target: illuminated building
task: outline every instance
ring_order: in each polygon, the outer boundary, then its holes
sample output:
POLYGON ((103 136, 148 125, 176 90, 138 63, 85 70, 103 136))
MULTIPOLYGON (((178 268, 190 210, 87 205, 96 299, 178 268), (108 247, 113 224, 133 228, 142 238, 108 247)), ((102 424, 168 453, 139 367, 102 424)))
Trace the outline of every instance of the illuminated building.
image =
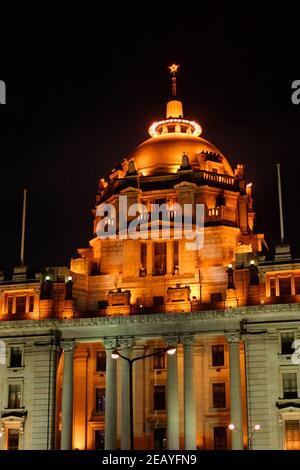
POLYGON ((204 205, 204 247, 190 252, 185 247, 186 239, 152 240, 113 239, 101 240, 95 234, 99 220, 95 208, 94 235, 87 248, 78 249, 78 258, 71 260, 70 268, 50 268, 40 275, 30 275, 23 266, 15 269, 12 279, 0 278, 0 338, 5 346, 5 364, 0 365, 1 448, 40 449, 60 449, 129 448, 129 392, 128 369, 125 361, 112 359, 111 354, 116 347, 128 358, 158 352, 169 345, 176 345, 178 351, 171 358, 163 353, 136 362, 133 371, 135 449, 167 448, 172 449, 300 449, 300 397, 299 365, 291 361, 293 340, 299 339, 300 261, 292 259, 288 245, 278 245, 274 261, 267 261, 264 252, 267 248, 263 235, 255 233, 251 182, 247 184, 243 164, 233 170, 222 152, 203 138, 201 125, 184 117, 182 102, 176 96, 176 69, 171 68, 173 97, 168 103, 165 118, 149 127, 150 139, 140 145, 111 172, 108 179, 100 178, 96 204, 111 203, 118 209, 119 196, 127 196, 128 205, 140 202, 149 207, 153 203, 204 205))

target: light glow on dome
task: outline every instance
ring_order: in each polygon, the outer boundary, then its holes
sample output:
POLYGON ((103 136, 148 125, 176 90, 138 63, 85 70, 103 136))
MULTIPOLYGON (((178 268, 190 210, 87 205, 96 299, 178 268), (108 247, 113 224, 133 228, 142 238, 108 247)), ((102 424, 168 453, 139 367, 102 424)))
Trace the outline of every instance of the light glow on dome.
POLYGON ((157 131, 158 127, 165 125, 177 123, 175 124, 185 124, 193 128, 192 133, 192 135, 197 136, 198 136, 202 133, 202 129, 200 125, 196 122, 195 121, 191 121, 184 119, 176 118, 174 119, 168 119, 156 122, 155 122, 150 126, 148 131, 151 137, 155 137, 159 135, 160 135, 157 131))

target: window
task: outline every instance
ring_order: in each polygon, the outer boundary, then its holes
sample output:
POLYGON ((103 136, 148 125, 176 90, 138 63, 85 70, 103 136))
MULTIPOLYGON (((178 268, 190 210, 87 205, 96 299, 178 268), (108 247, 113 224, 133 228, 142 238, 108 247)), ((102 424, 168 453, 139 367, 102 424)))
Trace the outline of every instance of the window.
POLYGON ((26 313, 26 296, 17 296, 16 299, 16 314, 26 313))
POLYGON ((173 244, 174 254, 174 273, 176 268, 177 270, 179 266, 179 244, 178 240, 174 240, 173 244))
POLYGON ((8 388, 8 408, 11 409, 20 408, 21 406, 21 384, 10 384, 8 388))
POLYGON ((217 292, 215 293, 211 293, 211 302, 212 304, 218 302, 222 302, 222 294, 221 292, 217 292))
POLYGON ((9 428, 8 431, 7 446, 7 450, 19 450, 19 431, 20 430, 16 429, 9 428))
POLYGON ((154 449, 157 450, 165 450, 166 448, 166 428, 157 428, 155 429, 154 430, 154 449))
POLYGON ((165 350, 161 348, 155 348, 154 351, 155 354, 158 354, 154 356, 154 369, 165 369, 165 350))
POLYGON ((30 313, 34 311, 34 296, 32 295, 33 296, 29 296, 29 311, 30 313))
POLYGON ((154 243, 154 270, 153 274, 156 275, 164 275, 166 272, 166 242, 157 242, 159 243, 154 243))
POLYGON ((95 407, 96 413, 104 413, 105 411, 105 389, 103 388, 96 388, 96 405, 95 407))
POLYGON ((165 389, 165 385, 155 385, 154 388, 154 410, 165 410, 166 408, 165 389))
POLYGON ((162 296, 154 296, 153 299, 153 306, 163 306, 164 304, 164 297, 162 296))
POLYGON ((276 278, 270 278, 270 296, 276 296, 276 278))
POLYGON ((10 367, 22 367, 22 348, 20 347, 11 347, 10 352, 10 367))
POLYGON ((105 372, 106 370, 106 352, 104 351, 97 351, 96 356, 96 371, 99 372, 105 372))
POLYGON ((142 243, 141 246, 141 276, 146 275, 147 271, 147 245, 146 243, 142 243))
POLYGON ((224 196, 220 196, 216 198, 216 207, 224 206, 226 205, 225 198, 224 196))
POLYGON ((213 408, 225 408, 226 406, 226 398, 225 383, 215 383, 212 385, 213 393, 213 408))
POLYGON ((9 296, 7 299, 7 312, 8 314, 12 314, 13 312, 13 300, 14 300, 12 296, 9 296))
POLYGON ((294 333, 290 332, 286 333, 281 333, 281 354, 283 354, 290 355, 294 353, 294 349, 292 346, 292 345, 294 341, 294 333))
POLYGON ((212 348, 212 366, 224 366, 224 345, 213 345, 212 348))
POLYGON ((95 449, 98 450, 104 450, 105 439, 105 435, 104 431, 100 430, 95 430, 95 449))
POLYGON ((280 295, 291 295, 291 278, 279 278, 279 289, 280 295))
POLYGON ((282 382, 283 380, 283 398, 288 399, 292 398, 296 398, 298 397, 297 386, 297 374, 295 373, 283 373, 282 382))
POLYGON ((300 437, 299 420, 288 420, 286 421, 285 422, 285 442, 286 450, 300 450, 300 437))
POLYGON ((221 426, 219 427, 214 427, 214 431, 213 429, 214 435, 214 450, 227 450, 227 429, 225 426, 221 426))
POLYGON ((299 278, 298 276, 294 278, 295 290, 295 294, 298 295, 300 294, 300 276, 299 278))

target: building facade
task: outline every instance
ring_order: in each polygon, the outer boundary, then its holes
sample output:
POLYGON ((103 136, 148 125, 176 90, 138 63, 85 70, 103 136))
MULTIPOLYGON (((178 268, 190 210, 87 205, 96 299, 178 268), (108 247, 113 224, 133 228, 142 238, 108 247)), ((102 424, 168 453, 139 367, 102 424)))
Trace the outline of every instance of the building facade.
POLYGON ((130 449, 130 415, 133 411, 134 449, 300 449, 300 381, 297 342, 300 338, 300 260, 292 259, 288 245, 277 246, 274 260, 269 260, 264 235, 255 233, 251 183, 246 182, 244 165, 233 168, 219 149, 201 137, 202 129, 198 123, 184 118, 182 103, 176 96, 176 81, 173 73, 173 97, 167 104, 166 118, 149 127, 150 139, 138 146, 131 155, 113 169, 107 180, 100 178, 94 213, 94 235, 87 248, 78 249, 78 258, 71 260, 70 268, 48 268, 38 274, 31 273, 23 266, 15 268, 12 276, 1 275, 0 283, 0 449, 130 449), (187 250, 188 234, 177 235, 184 205, 190 206, 192 228, 196 227, 197 206, 203 210, 203 244, 187 250), (111 357, 115 349, 128 358, 148 357, 134 361, 132 383, 134 403, 130 406, 130 378, 128 361, 111 357), (142 204, 149 212, 128 213, 126 225, 122 221, 122 214, 134 204, 142 204), (139 215, 135 240, 123 234, 139 215), (153 204, 166 204, 166 212, 152 212, 153 204), (109 203, 117 215, 99 211, 109 203), (176 347, 176 353, 170 356, 165 350, 170 346, 176 347), (99 236, 99 228, 104 226, 107 236, 99 236), (166 221, 171 235, 166 236, 166 221))

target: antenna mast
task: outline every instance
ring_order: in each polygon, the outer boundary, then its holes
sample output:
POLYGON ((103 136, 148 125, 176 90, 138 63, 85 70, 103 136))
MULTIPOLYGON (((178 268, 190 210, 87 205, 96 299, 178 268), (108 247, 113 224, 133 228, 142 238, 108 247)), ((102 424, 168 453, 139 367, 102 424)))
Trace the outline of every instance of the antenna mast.
POLYGON ((22 223, 22 228, 21 247, 21 256, 20 254, 21 261, 21 265, 24 266, 24 254, 25 236, 25 232, 26 214, 26 203, 27 193, 27 189, 24 189, 23 192, 23 204, 22 223))
POLYGON ((284 232, 283 215, 282 198, 281 179, 280 169, 280 165, 281 164, 277 163, 277 167, 278 185, 279 205, 280 221, 280 228, 281 244, 285 243, 284 242, 284 232))

